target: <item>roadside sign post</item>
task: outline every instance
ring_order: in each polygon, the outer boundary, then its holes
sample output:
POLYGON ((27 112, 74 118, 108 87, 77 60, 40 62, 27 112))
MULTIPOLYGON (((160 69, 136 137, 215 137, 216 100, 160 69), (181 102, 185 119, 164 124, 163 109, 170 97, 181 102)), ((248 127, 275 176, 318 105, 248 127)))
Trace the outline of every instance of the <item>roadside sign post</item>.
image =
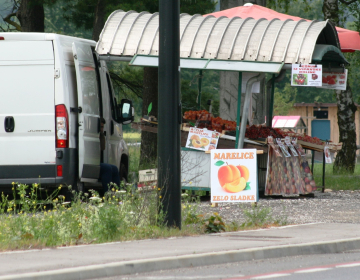
POLYGON ((165 215, 165 220, 164 222, 167 226, 181 228, 181 190, 180 135, 181 116, 180 95, 180 21, 179 17, 180 11, 180 7, 179 0, 170 1, 166 0, 159 0, 159 74, 158 121, 158 188, 161 189, 159 198, 160 202, 160 209, 165 215))

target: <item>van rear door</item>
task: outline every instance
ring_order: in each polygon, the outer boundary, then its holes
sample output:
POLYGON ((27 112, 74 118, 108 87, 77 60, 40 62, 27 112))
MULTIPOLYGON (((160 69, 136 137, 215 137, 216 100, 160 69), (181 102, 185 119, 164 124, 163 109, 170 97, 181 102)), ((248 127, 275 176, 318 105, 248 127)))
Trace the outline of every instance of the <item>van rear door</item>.
POLYGON ((0 94, 0 180, 5 184, 12 181, 17 182, 27 179, 35 178, 37 183, 42 178, 56 178, 55 153, 55 127, 54 123, 55 115, 54 92, 54 61, 53 46, 51 41, 10 41, 0 40, 0 83, 1 87, 0 94))
POLYGON ((100 116, 99 87, 92 50, 89 44, 78 42, 73 42, 72 46, 75 64, 78 94, 78 127, 79 125, 78 131, 79 151, 78 155, 79 167, 79 177, 81 182, 92 182, 97 181, 100 175, 100 158, 101 156, 99 134, 100 130, 100 116))

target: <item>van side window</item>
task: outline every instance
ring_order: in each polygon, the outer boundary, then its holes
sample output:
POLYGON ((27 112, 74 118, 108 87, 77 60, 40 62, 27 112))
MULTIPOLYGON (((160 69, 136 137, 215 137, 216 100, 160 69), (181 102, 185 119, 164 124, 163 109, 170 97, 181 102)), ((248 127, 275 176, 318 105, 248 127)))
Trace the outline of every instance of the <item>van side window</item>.
POLYGON ((96 73, 94 68, 84 66, 86 67, 81 67, 81 82, 84 94, 83 99, 83 109, 85 113, 96 115, 100 115, 99 107, 99 92, 96 73))
POLYGON ((109 74, 107 72, 106 74, 107 82, 109 94, 110 104, 111 109, 111 113, 113 120, 118 121, 118 117, 116 108, 117 106, 116 102, 115 101, 116 99, 114 97, 113 90, 109 74))

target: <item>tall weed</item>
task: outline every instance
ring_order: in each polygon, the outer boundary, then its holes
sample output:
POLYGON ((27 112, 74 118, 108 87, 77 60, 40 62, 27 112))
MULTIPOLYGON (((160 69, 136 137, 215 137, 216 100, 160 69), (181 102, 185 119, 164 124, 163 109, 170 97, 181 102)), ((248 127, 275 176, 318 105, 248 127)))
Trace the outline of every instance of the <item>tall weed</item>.
POLYGON ((13 184, 14 199, 2 194, 0 204, 0 250, 37 248, 118 241, 195 234, 203 233, 200 226, 201 217, 197 215, 196 203, 192 203, 184 199, 183 204, 183 216, 187 222, 184 230, 170 229, 163 225, 164 214, 159 211, 159 192, 157 188, 144 192, 135 191, 130 185, 126 186, 125 190, 114 185, 110 186, 110 190, 102 197, 94 190, 84 193, 77 193, 70 189, 73 196, 73 201, 66 201, 64 196, 59 194, 61 187, 49 195, 43 200, 39 199, 40 186, 36 184, 29 186, 21 184, 13 184))

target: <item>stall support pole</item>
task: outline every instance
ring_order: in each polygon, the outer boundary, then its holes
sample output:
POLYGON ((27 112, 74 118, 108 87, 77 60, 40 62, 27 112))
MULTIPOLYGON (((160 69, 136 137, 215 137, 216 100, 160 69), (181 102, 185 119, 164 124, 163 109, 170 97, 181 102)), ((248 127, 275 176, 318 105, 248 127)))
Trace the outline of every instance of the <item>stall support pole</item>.
POLYGON ((323 167, 322 182, 322 191, 324 194, 325 186, 325 154, 323 150, 323 167))
POLYGON ((159 198, 160 210, 164 215, 164 224, 169 227, 181 228, 181 165, 180 161, 181 133, 180 127, 181 123, 180 82, 180 21, 179 17, 180 11, 180 5, 179 0, 159 0, 159 66, 158 71, 159 77, 158 90, 159 94, 158 101, 158 183, 157 187, 160 188, 159 198))
POLYGON ((197 99, 198 110, 201 110, 201 101, 202 85, 202 70, 200 70, 199 73, 198 88, 198 101, 197 99))
POLYGON ((270 99, 269 116, 269 122, 270 126, 268 127, 272 127, 273 110, 274 104, 274 98, 275 82, 275 76, 273 73, 272 79, 272 83, 270 99))
POLYGON ((240 129, 238 145, 237 147, 238 149, 242 149, 244 145, 245 134, 247 121, 247 117, 249 109, 250 104, 250 100, 252 97, 252 86, 255 82, 260 81, 264 78, 265 75, 266 74, 262 73, 258 75, 249 79, 247 83, 244 103, 241 121, 241 125, 240 129))
POLYGON ((238 90, 238 94, 237 111, 237 118, 236 133, 236 137, 235 148, 239 147, 238 146, 239 138, 240 127, 240 123, 241 105, 241 99, 242 81, 242 72, 239 72, 238 90))
POLYGON ((315 151, 311 151, 312 153, 311 166, 311 170, 312 174, 314 174, 314 170, 313 172, 314 168, 314 163, 315 151))

